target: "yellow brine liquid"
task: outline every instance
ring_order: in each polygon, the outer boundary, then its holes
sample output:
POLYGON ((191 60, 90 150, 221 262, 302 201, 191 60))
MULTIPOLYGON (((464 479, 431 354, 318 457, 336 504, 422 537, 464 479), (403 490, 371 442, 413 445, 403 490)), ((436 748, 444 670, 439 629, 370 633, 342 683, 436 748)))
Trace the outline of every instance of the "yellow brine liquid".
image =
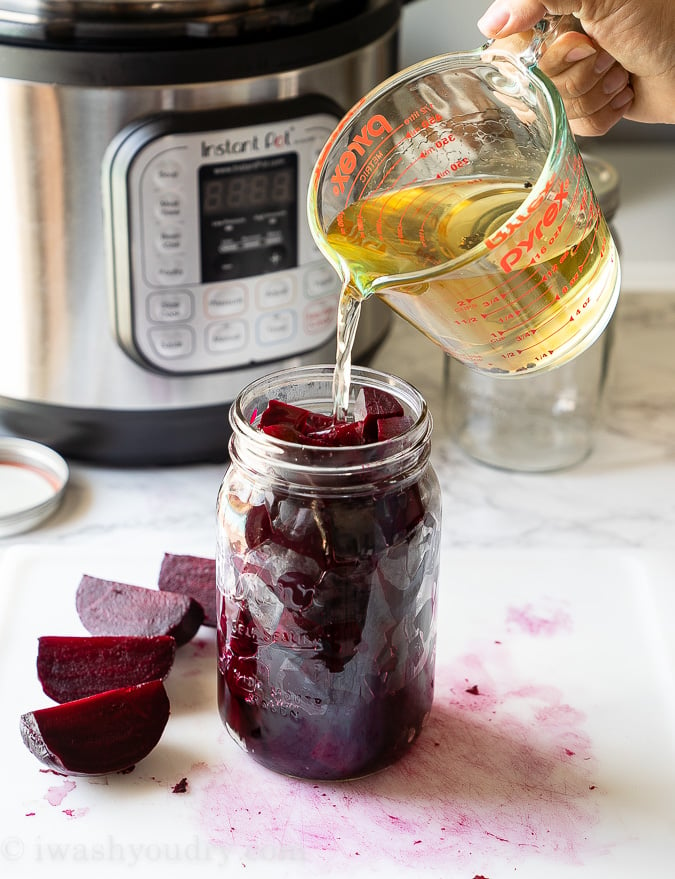
POLYGON ((451 355, 484 371, 509 374, 569 360, 575 341, 589 335, 618 293, 619 271, 615 246, 591 188, 563 179, 553 178, 532 198, 528 181, 488 177, 436 182, 389 191, 354 202, 336 216, 327 233, 327 243, 347 268, 350 275, 343 289, 338 331, 338 367, 348 359, 350 340, 358 318, 358 301, 374 293, 451 355))

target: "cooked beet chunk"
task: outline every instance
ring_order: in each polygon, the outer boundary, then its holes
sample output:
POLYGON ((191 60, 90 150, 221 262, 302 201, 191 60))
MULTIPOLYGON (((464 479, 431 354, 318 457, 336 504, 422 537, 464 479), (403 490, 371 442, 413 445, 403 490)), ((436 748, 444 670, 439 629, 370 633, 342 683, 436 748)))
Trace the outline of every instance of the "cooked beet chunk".
POLYGON ((364 437, 364 422, 360 421, 352 422, 342 421, 336 421, 328 427, 304 433, 301 441, 308 442, 313 445, 336 447, 363 445, 366 441, 364 437))
POLYGON ((204 612, 204 625, 215 627, 217 623, 217 606, 216 567, 215 559, 198 557, 189 555, 178 555, 166 553, 161 564, 158 585, 160 590, 182 594, 192 598, 200 604, 204 612))
POLYGON ((178 645, 184 644, 195 635, 203 621, 204 611, 199 603, 187 596, 84 575, 81 580, 76 593, 76 607, 82 623, 91 635, 133 635, 150 637, 160 635, 171 635, 178 645))
POLYGON ((307 410, 303 408, 297 407, 285 402, 273 399, 268 402, 266 407, 260 418, 259 425, 261 429, 269 426, 282 424, 296 429, 300 431, 305 418, 307 414, 307 410))
POLYGON ((377 441, 387 440, 403 434, 413 426, 413 420, 407 416, 392 416, 385 418, 378 418, 376 423, 377 437, 377 441))
POLYGON ((339 447, 362 445, 395 437, 407 431, 412 424, 412 419, 406 416, 398 400, 386 391, 371 387, 364 387, 360 391, 354 406, 354 420, 346 421, 336 420, 333 416, 315 412, 274 399, 269 401, 258 422, 259 429, 269 436, 292 443, 316 446, 339 447))
POLYGON ((385 391, 369 386, 365 386, 360 390, 355 403, 355 411, 356 417, 364 418, 368 415, 380 418, 385 417, 396 417, 404 415, 404 411, 398 400, 391 394, 385 391))
POLYGON ((168 720, 170 709, 168 698, 162 681, 153 681, 136 686, 117 689, 74 701, 27 713, 21 716, 20 729, 24 743, 41 762, 56 771, 74 775, 100 775, 129 769, 149 754, 159 741, 168 720))
POLYGON ((69 636, 43 636, 38 640, 37 672, 44 691, 52 699, 60 703, 72 701, 110 690, 166 678, 174 660, 176 643, 172 636, 163 635, 154 637, 116 636, 73 637, 69 636))

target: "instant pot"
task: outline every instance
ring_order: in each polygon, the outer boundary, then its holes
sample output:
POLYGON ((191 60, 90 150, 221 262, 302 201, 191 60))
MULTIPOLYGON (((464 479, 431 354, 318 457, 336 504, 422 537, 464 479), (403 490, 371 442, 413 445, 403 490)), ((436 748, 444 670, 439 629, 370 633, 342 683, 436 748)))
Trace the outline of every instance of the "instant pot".
MULTIPOLYGON (((0 354, 0 422, 4 430, 51 445, 66 456, 110 464, 149 465, 225 459, 229 405, 242 387, 265 373, 291 366, 334 361, 338 279, 312 243, 304 210, 309 176, 320 149, 339 119, 363 94, 397 70, 401 3, 388 0, 276 0, 0 0, 0 354)), ((388 328, 388 310, 373 300, 363 311, 354 358, 362 361, 380 344, 388 328)))

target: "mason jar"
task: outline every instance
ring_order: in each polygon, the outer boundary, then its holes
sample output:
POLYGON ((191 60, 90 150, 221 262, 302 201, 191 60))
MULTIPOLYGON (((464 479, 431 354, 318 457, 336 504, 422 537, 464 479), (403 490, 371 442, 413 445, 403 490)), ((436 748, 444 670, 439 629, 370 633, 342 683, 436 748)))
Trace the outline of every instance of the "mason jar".
POLYGON ((439 483, 430 462, 432 419, 420 392, 399 378, 364 368, 353 368, 350 396, 352 403, 366 385, 393 395, 403 408, 409 426, 400 435, 359 446, 331 447, 295 444, 266 435, 255 424, 271 398, 327 415, 332 411, 333 366, 311 366, 281 371, 254 382, 241 392, 231 408, 230 464, 219 492, 217 509, 218 657, 218 701, 221 717, 231 735, 256 761, 283 774, 314 779, 348 779, 375 772, 399 759, 417 738, 429 714, 433 699, 441 506, 439 483))

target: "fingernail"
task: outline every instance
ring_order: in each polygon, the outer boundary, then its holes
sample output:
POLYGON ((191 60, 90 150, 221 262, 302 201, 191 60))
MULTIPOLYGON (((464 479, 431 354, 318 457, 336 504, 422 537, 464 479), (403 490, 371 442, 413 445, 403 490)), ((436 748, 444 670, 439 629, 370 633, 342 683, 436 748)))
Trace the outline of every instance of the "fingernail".
POLYGON ((607 52, 601 52, 598 57, 594 66, 595 72, 600 74, 605 72, 615 63, 615 59, 607 52))
POLYGON ((623 90, 610 102, 610 106, 614 109, 619 109, 625 106, 633 100, 634 96, 633 90, 629 87, 628 87, 623 90))
POLYGON ((477 25, 480 31, 485 35, 489 37, 496 37, 508 22, 510 15, 508 8, 502 5, 499 1, 492 4, 478 21, 477 25))
POLYGON ((611 70, 603 80, 603 91, 607 94, 613 94, 627 84, 628 78, 627 72, 622 67, 617 67, 611 70))
POLYGON ((596 49, 590 44, 584 44, 575 47, 568 52, 564 59, 565 62, 572 63, 585 59, 596 53, 596 49))

